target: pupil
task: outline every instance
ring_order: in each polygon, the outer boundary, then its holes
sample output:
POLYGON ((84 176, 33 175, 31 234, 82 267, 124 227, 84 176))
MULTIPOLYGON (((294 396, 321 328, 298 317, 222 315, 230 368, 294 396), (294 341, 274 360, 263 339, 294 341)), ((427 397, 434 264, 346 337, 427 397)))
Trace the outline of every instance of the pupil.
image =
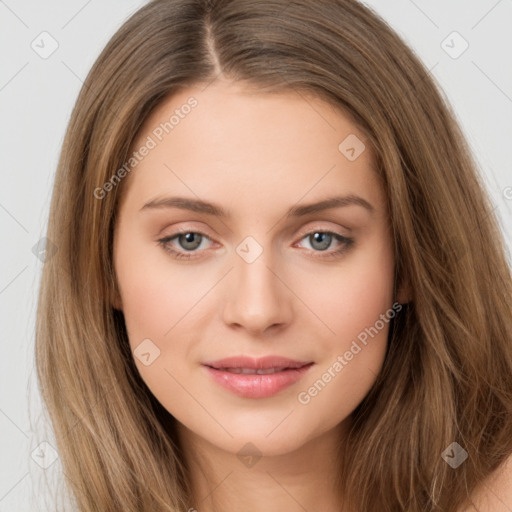
POLYGON ((186 249, 191 250, 192 250, 198 247, 200 244, 199 235, 194 243, 194 237, 198 234, 194 233, 187 233, 185 234, 180 236, 180 244, 184 238, 184 244, 181 245, 186 249), (187 244, 191 244, 192 246, 187 245, 187 244))
POLYGON ((318 233, 318 232, 313 234, 313 247, 316 242, 320 242, 320 247, 317 247, 318 249, 323 250, 327 249, 329 247, 330 243, 330 235, 327 233, 318 233), (327 243, 324 243, 326 239, 327 243))

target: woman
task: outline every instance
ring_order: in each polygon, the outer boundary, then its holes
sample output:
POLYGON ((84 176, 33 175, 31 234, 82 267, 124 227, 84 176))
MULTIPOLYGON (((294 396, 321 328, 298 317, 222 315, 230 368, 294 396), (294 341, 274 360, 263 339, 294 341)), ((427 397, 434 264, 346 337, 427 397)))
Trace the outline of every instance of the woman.
POLYGON ((88 75, 70 121, 56 177, 47 236, 59 249, 44 266, 37 325, 37 363, 43 397, 50 413, 68 485, 79 510, 168 511, 264 510, 427 511, 497 510, 511 505, 512 403, 512 280, 504 254, 504 243, 468 147, 454 118, 424 66, 380 17, 353 0, 319 2, 155 0, 134 14, 112 38, 88 75))

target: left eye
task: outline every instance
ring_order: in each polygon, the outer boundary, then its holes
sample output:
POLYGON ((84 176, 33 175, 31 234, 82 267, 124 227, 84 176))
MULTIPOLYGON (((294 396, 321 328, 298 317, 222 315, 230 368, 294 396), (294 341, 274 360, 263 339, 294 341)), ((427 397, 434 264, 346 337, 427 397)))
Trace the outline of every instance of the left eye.
MULTIPOLYGON (((173 255, 177 259, 187 259, 194 258, 196 253, 202 251, 197 251, 204 240, 212 240, 208 236, 200 232, 184 231, 172 235, 157 241, 165 250, 173 255), (177 241, 181 248, 176 249, 172 241, 177 241)), ((309 233, 302 237, 301 240, 307 239, 312 247, 312 252, 326 252, 319 257, 327 258, 339 255, 347 249, 353 243, 353 239, 346 237, 334 232, 316 230, 309 233), (326 251, 331 245, 334 240, 340 243, 341 247, 333 251, 326 251)))
POLYGON ((302 240, 307 239, 313 247, 313 249, 318 249, 318 251, 325 251, 331 244, 335 240, 339 242, 348 243, 349 239, 338 234, 337 233, 320 231, 315 231, 306 235, 302 240))

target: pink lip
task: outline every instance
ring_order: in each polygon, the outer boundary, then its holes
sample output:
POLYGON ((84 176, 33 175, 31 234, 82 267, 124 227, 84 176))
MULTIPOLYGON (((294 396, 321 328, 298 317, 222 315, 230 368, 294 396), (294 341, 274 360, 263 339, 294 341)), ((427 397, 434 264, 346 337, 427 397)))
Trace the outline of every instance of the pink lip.
POLYGON ((262 398, 274 395, 298 381, 314 363, 305 361, 298 361, 278 356, 269 356, 257 359, 245 356, 228 358, 203 364, 211 376, 217 383, 239 396, 250 398, 262 398), (276 368, 282 368, 282 370, 271 374, 244 374, 225 371, 229 368, 265 369, 276 368))

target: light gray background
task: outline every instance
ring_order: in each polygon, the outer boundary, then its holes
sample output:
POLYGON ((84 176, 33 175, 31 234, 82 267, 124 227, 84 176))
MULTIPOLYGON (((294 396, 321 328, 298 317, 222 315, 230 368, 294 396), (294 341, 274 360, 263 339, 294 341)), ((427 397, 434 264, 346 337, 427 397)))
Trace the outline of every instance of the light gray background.
MULTIPOLYGON (((45 470, 40 466, 52 463, 54 441, 39 419, 41 406, 34 369, 34 323, 41 262, 31 250, 45 234, 52 183, 66 124, 83 80, 98 54, 115 31, 127 17, 145 3, 138 0, 54 0, 48 1, 0 0, 0 46, 2 50, 0 81, 1 132, 0 137, 0 209, 1 243, 0 304, 2 333, 0 360, 0 512, 49 511, 53 509, 44 503, 44 477, 52 478, 58 474, 60 463, 58 459, 45 470), (50 40, 40 41, 45 30, 58 42, 58 49, 45 60, 31 48, 32 41, 48 49, 50 40), (46 440, 50 445, 39 445, 46 440)), ((479 163, 510 249, 512 245, 512 28, 512 0, 372 0, 366 2, 385 18, 420 56, 442 87, 454 109, 479 163), (470 46, 459 58, 452 58, 443 47, 455 55, 464 42, 456 37, 445 38, 456 30, 470 46)))

